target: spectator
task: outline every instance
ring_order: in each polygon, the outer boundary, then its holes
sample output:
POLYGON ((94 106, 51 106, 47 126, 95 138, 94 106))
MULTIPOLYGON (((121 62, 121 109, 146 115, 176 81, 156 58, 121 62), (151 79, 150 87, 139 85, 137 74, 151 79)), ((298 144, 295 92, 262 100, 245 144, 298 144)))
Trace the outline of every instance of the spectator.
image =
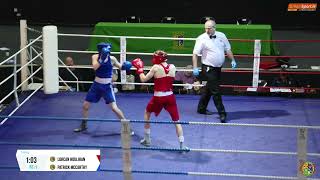
MULTIPOLYGON (((117 69, 113 69, 112 74, 112 82, 117 82, 118 80, 119 75, 118 74, 118 70, 117 69)), ((119 92, 118 91, 118 87, 117 84, 112 83, 114 84, 112 84, 114 92, 115 93, 119 92)))
POLYGON ((197 77, 193 76, 192 67, 192 65, 187 65, 186 68, 187 70, 189 69, 190 71, 178 71, 176 74, 175 79, 175 83, 186 84, 184 85, 187 85, 182 88, 179 87, 179 94, 180 92, 181 91, 188 94, 197 93, 197 95, 200 91, 200 88, 195 86, 194 88, 192 85, 199 84, 200 84, 196 78, 197 77))
POLYGON ((286 92, 278 91, 271 93, 274 95, 278 95, 287 97, 291 97, 298 89, 302 89, 297 87, 300 87, 300 82, 299 84, 297 80, 295 80, 287 75, 288 74, 281 73, 280 72, 279 77, 274 78, 274 79, 271 85, 275 87, 279 87, 279 89, 291 89, 291 91, 290 92, 286 92))
POLYGON ((277 77, 273 80, 272 85, 272 86, 279 87, 298 87, 298 85, 297 81, 296 81, 287 75, 283 73, 280 73, 279 77, 277 77))
MULTIPOLYGON (((65 60, 64 62, 67 67, 63 67, 60 71, 59 73, 61 78, 65 81, 76 81, 76 78, 70 73, 72 72, 78 79, 80 82, 83 79, 79 70, 74 67, 75 65, 72 57, 68 56, 65 60)), ((73 91, 76 91, 77 89, 77 83, 66 83, 72 88, 69 90, 73 91)), ((85 90, 84 89, 83 83, 79 83, 79 90, 81 91, 85 90)))

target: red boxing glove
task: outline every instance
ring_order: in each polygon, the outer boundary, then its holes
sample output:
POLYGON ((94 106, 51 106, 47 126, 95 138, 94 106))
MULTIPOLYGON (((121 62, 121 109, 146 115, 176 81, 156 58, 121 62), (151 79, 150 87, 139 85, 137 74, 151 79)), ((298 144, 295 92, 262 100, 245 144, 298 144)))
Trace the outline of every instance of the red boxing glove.
POLYGON ((138 75, 144 72, 143 67, 144 69, 144 62, 139 58, 137 58, 132 61, 132 65, 137 69, 136 72, 138 75))

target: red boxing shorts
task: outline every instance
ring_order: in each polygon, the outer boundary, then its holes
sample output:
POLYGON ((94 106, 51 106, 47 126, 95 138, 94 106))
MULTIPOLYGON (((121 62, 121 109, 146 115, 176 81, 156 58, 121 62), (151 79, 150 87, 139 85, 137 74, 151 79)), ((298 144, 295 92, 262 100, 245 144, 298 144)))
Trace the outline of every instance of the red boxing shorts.
POLYGON ((179 115, 175 97, 173 93, 172 95, 166 96, 153 96, 149 102, 146 109, 147 112, 154 112, 156 117, 157 116, 158 116, 163 108, 167 111, 168 111, 173 121, 178 121, 179 119, 179 115))

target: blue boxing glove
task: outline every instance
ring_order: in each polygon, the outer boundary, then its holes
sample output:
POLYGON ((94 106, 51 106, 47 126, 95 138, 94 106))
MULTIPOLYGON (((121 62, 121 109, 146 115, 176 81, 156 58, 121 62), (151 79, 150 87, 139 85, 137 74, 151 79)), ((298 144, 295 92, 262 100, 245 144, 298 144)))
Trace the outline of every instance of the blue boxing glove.
POLYGON ((100 56, 99 61, 100 64, 105 64, 110 58, 110 48, 108 47, 103 47, 99 53, 100 56))
POLYGON ((234 58, 231 62, 231 64, 232 68, 236 68, 237 66, 237 64, 234 58))
POLYGON ((123 62, 123 63, 121 67, 121 71, 122 70, 130 71, 130 70, 132 66, 131 62, 130 61, 127 61, 123 62))
POLYGON ((199 68, 193 68, 193 74, 194 76, 198 76, 199 74, 199 68))

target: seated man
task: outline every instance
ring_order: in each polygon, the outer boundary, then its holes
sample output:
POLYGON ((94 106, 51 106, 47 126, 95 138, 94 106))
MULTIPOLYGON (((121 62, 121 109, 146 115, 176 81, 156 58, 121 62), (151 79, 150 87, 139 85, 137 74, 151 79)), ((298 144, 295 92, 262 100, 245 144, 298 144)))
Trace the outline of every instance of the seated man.
MULTIPOLYGON (((79 70, 79 69, 72 67, 75 66, 73 58, 71 56, 67 56, 64 62, 67 67, 65 67, 61 68, 59 73, 61 78, 65 81, 76 81, 76 78, 70 73, 72 73, 77 77, 79 81, 83 80, 83 79, 79 70), (68 67, 69 69, 69 70, 67 69, 68 67)), ((72 88, 69 90, 74 91, 78 90, 77 89, 77 84, 75 83, 66 83, 72 88)), ((79 91, 83 91, 84 89, 84 85, 81 83, 79 83, 79 91)))
MULTIPOLYGON (((298 82, 298 81, 292 78, 286 74, 280 72, 279 77, 275 77, 272 82, 271 86, 278 87, 282 89, 296 89, 296 87, 301 87, 298 82)), ((272 92, 272 95, 279 95, 287 97, 291 97, 293 94, 294 93, 282 92, 272 92)))
POLYGON ((176 74, 175 79, 175 83, 179 83, 184 84, 186 85, 182 87, 184 88, 179 88, 179 94, 182 89, 182 92, 189 94, 193 94, 194 93, 198 94, 200 91, 200 90, 199 86, 193 86, 191 85, 196 85, 200 84, 199 82, 193 74, 192 69, 192 65, 188 65, 184 68, 188 70, 188 69, 191 71, 178 71, 176 74))
MULTIPOLYGON (((117 69, 113 69, 112 78, 112 82, 113 82, 117 82, 118 80, 119 75, 118 74, 118 70, 117 69)), ((118 89, 117 84, 112 83, 114 84, 112 84, 114 92, 115 93, 119 92, 118 91, 118 89)))
POLYGON ((273 79, 272 86, 279 87, 297 87, 299 86, 296 80, 295 80, 286 74, 282 73, 281 73, 278 75, 280 76, 273 79))

